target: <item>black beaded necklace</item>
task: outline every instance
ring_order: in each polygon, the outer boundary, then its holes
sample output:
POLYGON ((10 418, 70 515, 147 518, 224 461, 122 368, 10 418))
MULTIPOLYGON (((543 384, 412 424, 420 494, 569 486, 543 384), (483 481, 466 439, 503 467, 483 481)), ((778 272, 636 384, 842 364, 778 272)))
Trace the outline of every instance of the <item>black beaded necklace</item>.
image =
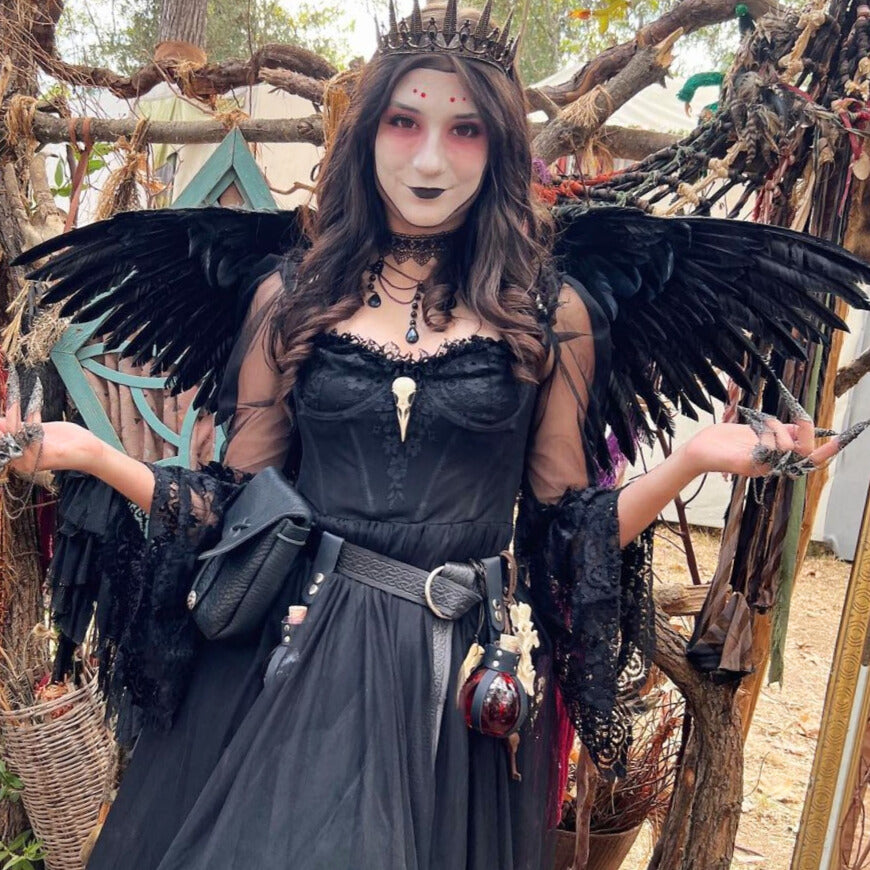
POLYGON ((406 343, 415 344, 419 339, 419 333, 417 327, 417 322, 419 310, 419 305, 423 295, 423 282, 417 283, 415 292, 412 298, 407 301, 401 300, 392 295, 386 288, 382 274, 384 266, 384 258, 380 257, 369 269, 368 281, 366 290, 368 294, 367 303, 369 307, 376 308, 380 307, 382 303, 381 297, 375 288, 375 280, 379 283, 382 291, 391 299, 399 304, 410 305, 409 327, 405 334, 406 343))
MULTIPOLYGON (((418 236, 394 233, 390 238, 389 251, 396 262, 400 264, 412 258, 420 265, 424 265, 434 258, 444 257, 458 232, 454 231, 418 236)), ((390 299, 399 304, 410 305, 409 325, 404 338, 409 345, 419 342, 418 320, 419 310, 424 290, 423 282, 417 282, 413 297, 407 301, 399 299, 387 290, 385 282, 395 289, 411 290, 411 287, 399 288, 383 276, 385 260, 383 255, 368 268, 368 277, 366 289, 368 307, 379 308, 383 302, 375 286, 376 280, 382 290, 390 299)), ((451 299, 447 306, 447 311, 455 305, 455 300, 451 299)), ((405 275, 399 269, 399 274, 405 275)))

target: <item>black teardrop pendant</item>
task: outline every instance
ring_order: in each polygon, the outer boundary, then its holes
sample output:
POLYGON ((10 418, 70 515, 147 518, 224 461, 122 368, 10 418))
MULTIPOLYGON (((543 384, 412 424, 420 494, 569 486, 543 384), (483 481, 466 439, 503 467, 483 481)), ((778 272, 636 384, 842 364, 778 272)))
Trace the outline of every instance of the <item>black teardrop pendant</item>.
POLYGON ((366 301, 367 305, 372 308, 376 308, 381 307, 382 301, 379 295, 375 289, 375 284, 376 276, 379 275, 383 267, 383 259, 379 259, 374 265, 370 267, 368 281, 366 291, 369 295, 366 301))
POLYGON ((410 344, 415 344, 419 339, 419 334, 417 330, 417 315, 420 301, 422 297, 422 285, 418 285, 417 290, 411 304, 411 308, 409 322, 409 327, 406 333, 405 338, 406 342, 410 344))

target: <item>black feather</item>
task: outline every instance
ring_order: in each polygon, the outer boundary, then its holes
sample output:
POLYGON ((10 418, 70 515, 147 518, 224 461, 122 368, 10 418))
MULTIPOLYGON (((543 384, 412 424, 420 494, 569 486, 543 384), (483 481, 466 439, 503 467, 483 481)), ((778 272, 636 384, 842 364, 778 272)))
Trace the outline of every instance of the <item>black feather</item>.
MULTIPOLYGON (((860 284, 870 284, 870 266, 832 243, 778 227, 705 217, 659 218, 634 209, 589 206, 578 202, 553 209, 558 229, 555 253, 559 267, 582 283, 611 320, 612 370, 603 416, 625 454, 633 461, 636 437, 648 438, 653 430, 636 399, 640 395, 652 420, 661 419, 666 409, 675 408, 690 416, 696 416, 695 408, 710 409, 709 397, 727 398, 716 369, 724 371, 745 389, 752 389, 744 371, 747 362, 771 371, 759 347, 768 347, 783 357, 806 358, 806 341, 828 342, 830 330, 846 327, 825 300, 829 296, 843 299, 854 307, 869 309, 870 303, 860 284)), ((597 443, 592 447, 596 457, 603 452, 597 443)))
POLYGON ((150 363, 152 375, 168 375, 167 386, 175 393, 199 384, 197 399, 207 410, 213 410, 218 387, 259 278, 263 278, 280 265, 280 257, 305 244, 297 211, 257 212, 211 207, 199 209, 172 209, 123 213, 46 241, 22 254, 13 265, 30 265, 50 255, 49 260, 29 273, 34 280, 55 282, 42 297, 43 304, 63 303, 61 313, 79 322, 101 319, 100 331, 109 346, 140 365, 150 363))

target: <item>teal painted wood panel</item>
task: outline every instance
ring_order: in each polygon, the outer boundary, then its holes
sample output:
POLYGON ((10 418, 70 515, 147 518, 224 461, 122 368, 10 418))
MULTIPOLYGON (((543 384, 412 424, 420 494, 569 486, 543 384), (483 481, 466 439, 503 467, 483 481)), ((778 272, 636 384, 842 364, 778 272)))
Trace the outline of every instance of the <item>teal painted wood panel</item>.
MULTIPOLYGON (((198 413, 189 407, 181 423, 179 432, 174 432, 155 413, 146 400, 146 391, 165 389, 165 378, 141 376, 118 372, 98 362, 96 358, 114 352, 102 343, 88 344, 97 332, 101 320, 70 326, 52 350, 51 356, 69 394, 89 429, 106 442, 123 451, 122 444, 85 375, 85 371, 130 389, 134 403, 146 424, 177 451, 176 456, 158 461, 158 465, 191 465, 191 442, 198 413)), ((264 177, 238 129, 233 129, 224 139, 171 207, 178 208, 214 205, 232 184, 238 189, 247 208, 262 210, 276 209, 276 204, 264 177)), ((218 459, 226 439, 226 432, 220 427, 215 434, 214 458, 218 459)))
POLYGON ((215 204, 223 193, 234 183, 241 194, 247 208, 263 210, 274 210, 277 206, 264 177, 239 130, 234 128, 224 139, 209 159, 174 201, 172 208, 193 207, 215 204))

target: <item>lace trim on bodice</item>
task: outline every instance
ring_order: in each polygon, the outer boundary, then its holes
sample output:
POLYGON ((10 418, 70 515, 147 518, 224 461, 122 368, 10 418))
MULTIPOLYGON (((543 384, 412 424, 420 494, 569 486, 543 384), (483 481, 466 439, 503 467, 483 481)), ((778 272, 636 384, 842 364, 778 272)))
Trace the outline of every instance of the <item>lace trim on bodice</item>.
POLYGON ((478 335, 444 341, 434 352, 420 351, 402 351, 394 341, 382 344, 373 339, 360 336, 354 333, 332 331, 318 335, 315 340, 318 345, 331 348, 349 347, 377 364, 402 365, 416 367, 425 367, 450 360, 471 350, 483 347, 501 348, 509 352, 509 346, 504 339, 478 335))

